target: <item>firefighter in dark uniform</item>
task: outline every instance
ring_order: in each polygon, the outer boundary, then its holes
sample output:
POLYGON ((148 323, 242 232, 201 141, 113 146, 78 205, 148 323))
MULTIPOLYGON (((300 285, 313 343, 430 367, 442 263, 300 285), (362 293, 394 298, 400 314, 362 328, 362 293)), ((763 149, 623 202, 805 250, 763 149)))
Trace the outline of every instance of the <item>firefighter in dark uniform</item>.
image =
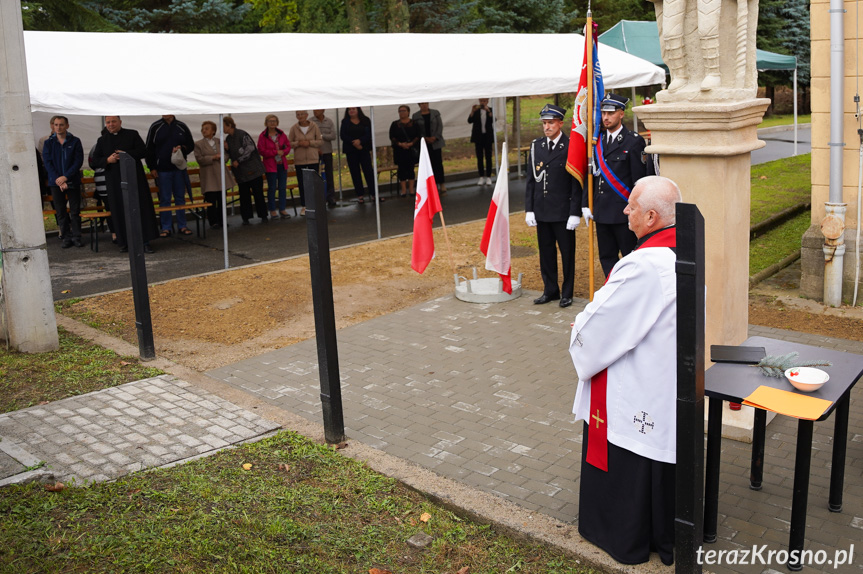
POLYGON ((559 306, 563 308, 572 305, 575 263, 575 230, 580 222, 580 211, 582 191, 579 183, 566 169, 569 138, 560 131, 567 110, 548 103, 540 112, 545 136, 532 141, 528 169, 525 202, 525 219, 528 226, 536 226, 540 261, 540 268, 544 286, 543 294, 533 301, 536 305, 559 299, 559 306), (562 264, 562 285, 558 286, 558 273, 557 254, 559 248, 562 264))
POLYGON ((602 121, 604 128, 598 139, 594 155, 594 186, 593 211, 589 210, 588 193, 584 193, 582 215, 587 219, 593 219, 595 223, 599 258, 606 278, 620 257, 627 256, 635 247, 638 238, 628 227, 628 218, 623 212, 627 205, 629 195, 636 182, 647 174, 646 158, 643 154, 646 145, 644 140, 639 134, 628 129, 622 122, 628 98, 613 94, 607 94, 601 104, 602 121))

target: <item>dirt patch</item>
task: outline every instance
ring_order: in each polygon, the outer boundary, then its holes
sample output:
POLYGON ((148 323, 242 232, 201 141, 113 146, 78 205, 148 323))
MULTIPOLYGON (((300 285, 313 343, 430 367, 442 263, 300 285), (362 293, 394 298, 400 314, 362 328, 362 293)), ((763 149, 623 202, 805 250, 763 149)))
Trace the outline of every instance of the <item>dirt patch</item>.
MULTIPOLYGON (((151 307, 157 354, 200 371, 213 369, 315 336, 308 257, 294 259, 221 272, 201 277, 178 280, 150 287, 151 307)), ((337 328, 342 328, 454 292, 453 272, 444 233, 435 229, 436 257, 422 276, 410 269, 411 240, 409 236, 369 243, 330 252, 337 328)), ((750 301, 750 323, 863 341, 863 322, 856 319, 821 315, 786 307, 772 298, 753 296, 750 301)), ((66 306, 63 312, 114 333, 137 345, 131 291, 88 298, 66 306)), ((523 274, 523 287, 528 290, 542 290, 534 229, 526 228, 521 214, 511 216, 513 275, 523 274)), ((484 222, 475 222, 447 228, 457 274, 470 277, 474 266, 482 278, 494 275, 484 269, 485 260, 478 248, 484 222)), ((587 234, 583 226, 577 231, 576 297, 587 298, 587 234)), ((597 289, 604 280, 597 262, 595 272, 597 289)))

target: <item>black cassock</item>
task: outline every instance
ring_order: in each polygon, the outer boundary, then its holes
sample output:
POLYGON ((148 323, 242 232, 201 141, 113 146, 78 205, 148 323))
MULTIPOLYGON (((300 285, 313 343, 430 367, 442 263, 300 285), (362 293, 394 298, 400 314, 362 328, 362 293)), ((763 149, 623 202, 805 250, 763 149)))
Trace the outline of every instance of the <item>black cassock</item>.
POLYGON ((580 481, 580 502, 578 528, 582 537, 604 550, 617 561, 624 564, 637 564, 649 561, 650 552, 657 552, 665 565, 673 564, 675 493, 675 464, 654 461, 608 442, 608 472, 603 471, 586 462, 589 426, 585 423, 580 481))
POLYGON ((126 233, 125 206, 122 193, 120 163, 108 163, 107 158, 117 150, 125 151, 135 160, 138 185, 138 199, 142 228, 143 241, 148 242, 158 236, 154 206, 147 179, 141 161, 146 156, 146 146, 137 131, 122 128, 115 134, 110 133, 107 129, 103 129, 102 134, 94 148, 91 165, 94 169, 105 168, 108 200, 114 231, 117 235, 117 242, 121 247, 128 245, 126 233))

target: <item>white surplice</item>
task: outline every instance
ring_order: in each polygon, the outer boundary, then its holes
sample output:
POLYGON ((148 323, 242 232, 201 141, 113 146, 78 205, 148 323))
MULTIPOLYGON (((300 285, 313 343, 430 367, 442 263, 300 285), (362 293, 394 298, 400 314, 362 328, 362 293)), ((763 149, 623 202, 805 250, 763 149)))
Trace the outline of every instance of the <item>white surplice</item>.
POLYGON ((570 352, 575 368, 580 379, 573 408, 576 418, 589 422, 591 378, 607 367, 607 396, 608 442, 655 461, 676 463, 676 294, 675 253, 667 247, 643 247, 630 253, 616 264, 606 284, 596 292, 594 298, 576 318, 571 337, 570 352))

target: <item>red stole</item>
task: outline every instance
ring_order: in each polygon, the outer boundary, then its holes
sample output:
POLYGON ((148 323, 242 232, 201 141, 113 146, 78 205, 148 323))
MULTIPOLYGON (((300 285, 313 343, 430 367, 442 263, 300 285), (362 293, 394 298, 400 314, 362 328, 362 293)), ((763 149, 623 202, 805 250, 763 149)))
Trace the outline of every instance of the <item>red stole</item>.
MULTIPOLYGON (((587 421, 589 427, 586 462, 603 471, 608 472, 608 451, 607 428, 608 421, 607 410, 607 368, 594 375, 591 379, 590 414, 587 421)), ((676 248, 676 229, 672 226, 653 233, 647 236, 636 249, 660 247, 676 248)))

